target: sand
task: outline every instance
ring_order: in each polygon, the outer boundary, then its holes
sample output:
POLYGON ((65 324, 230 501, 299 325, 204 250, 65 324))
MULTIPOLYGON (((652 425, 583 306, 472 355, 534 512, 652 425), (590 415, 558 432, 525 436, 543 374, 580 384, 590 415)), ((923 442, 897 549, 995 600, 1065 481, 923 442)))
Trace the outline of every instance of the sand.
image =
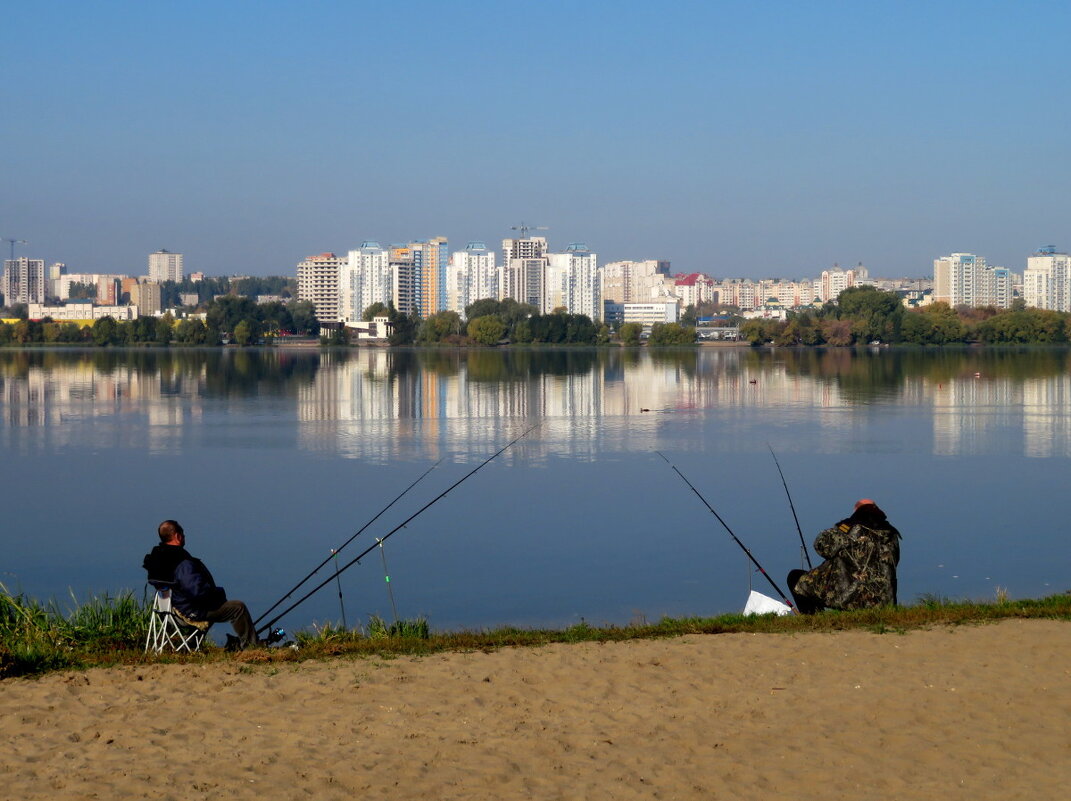
POLYGON ((896 634, 696 635, 671 640, 571 645, 388 659, 347 659, 274 665, 157 665, 95 670, 0 682, 0 796, 15 799, 754 799, 1033 799, 1066 799, 1071 778, 1071 625, 1053 621, 1012 621, 896 634))

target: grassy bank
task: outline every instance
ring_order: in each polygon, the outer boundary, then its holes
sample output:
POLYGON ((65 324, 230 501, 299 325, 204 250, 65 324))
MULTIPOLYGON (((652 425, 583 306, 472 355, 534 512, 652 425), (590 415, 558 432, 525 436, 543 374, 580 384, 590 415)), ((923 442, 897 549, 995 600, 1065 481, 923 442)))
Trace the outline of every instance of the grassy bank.
POLYGON ((583 623, 564 629, 525 629, 506 627, 483 631, 430 632, 425 621, 405 621, 389 625, 374 617, 366 628, 348 630, 329 624, 296 633, 297 648, 277 648, 232 654, 212 645, 199 655, 147 657, 143 653, 148 617, 146 605, 129 592, 77 602, 73 597, 66 609, 53 602, 46 605, 0 589, 0 677, 41 674, 53 670, 160 661, 176 662, 233 660, 248 663, 290 662, 335 656, 381 656, 533 646, 555 643, 601 642, 683 636, 688 634, 829 632, 855 629, 883 633, 899 633, 935 625, 980 624, 1004 619, 1031 618, 1071 620, 1071 592, 1036 600, 954 601, 937 597, 924 598, 913 605, 847 612, 826 612, 815 616, 747 617, 737 614, 703 618, 666 618, 654 624, 598 627, 583 623))

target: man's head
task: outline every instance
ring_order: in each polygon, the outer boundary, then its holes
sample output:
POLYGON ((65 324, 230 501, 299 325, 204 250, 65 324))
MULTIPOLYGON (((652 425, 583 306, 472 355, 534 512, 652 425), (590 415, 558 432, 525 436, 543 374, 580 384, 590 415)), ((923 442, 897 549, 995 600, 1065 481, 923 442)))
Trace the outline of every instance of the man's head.
POLYGON ((857 501, 855 504, 854 510, 857 511, 862 507, 867 506, 877 506, 873 500, 864 498, 857 501))
POLYGON ((180 524, 174 520, 165 520, 158 526, 158 534, 162 544, 171 545, 183 546, 185 542, 184 531, 180 524))

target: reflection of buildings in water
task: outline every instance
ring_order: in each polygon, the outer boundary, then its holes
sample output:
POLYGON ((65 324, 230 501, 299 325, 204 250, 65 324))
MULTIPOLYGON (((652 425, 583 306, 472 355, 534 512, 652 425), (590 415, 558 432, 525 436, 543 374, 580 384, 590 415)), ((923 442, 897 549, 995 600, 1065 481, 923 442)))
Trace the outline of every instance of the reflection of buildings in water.
POLYGON ((1023 410, 1024 452, 1026 456, 1043 458, 1071 456, 1071 417, 1068 412, 1071 407, 1071 377, 1063 374, 1049 378, 1024 380, 1022 384, 1021 399, 1023 410))
POLYGON ((129 367, 119 367, 103 372, 95 368, 91 361, 59 362, 46 367, 32 366, 19 378, 4 377, 0 391, 5 427, 41 427, 50 429, 48 436, 52 447, 83 446, 87 444, 86 432, 68 424, 76 422, 94 422, 115 419, 115 428, 102 429, 88 439, 93 446, 112 446, 117 441, 134 446, 143 446, 152 451, 169 450, 180 442, 181 428, 190 416, 199 417, 201 413, 197 377, 150 373, 129 367), (147 423, 144 442, 138 441, 139 428, 130 416, 142 414, 147 423), (168 385, 166 394, 161 390, 164 383, 168 385))
POLYGON ((933 420, 934 442, 933 451, 935 455, 967 455, 982 454, 991 449, 996 432, 1007 428, 1007 418, 1018 409, 1021 401, 1021 389, 1009 379, 952 378, 951 379, 939 385, 933 392, 933 420))

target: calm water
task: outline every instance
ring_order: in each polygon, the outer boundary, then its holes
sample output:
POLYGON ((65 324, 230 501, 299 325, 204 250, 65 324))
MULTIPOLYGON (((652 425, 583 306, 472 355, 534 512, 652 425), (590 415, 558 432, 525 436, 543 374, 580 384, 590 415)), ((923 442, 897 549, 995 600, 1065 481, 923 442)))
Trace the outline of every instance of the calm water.
MULTIPOLYGON (((698 351, 363 351, 339 354, 299 351, 0 351, 3 518, 0 582, 39 598, 143 587, 142 555, 156 542, 155 524, 170 516, 184 523, 190 551, 204 559, 231 596, 246 600, 257 615, 438 459, 441 465, 342 554, 357 554, 529 426, 539 428, 400 531, 341 578, 347 622, 393 613, 384 578, 385 558, 399 616, 426 615, 434 628, 614 622, 738 610, 750 586, 768 591, 722 528, 656 452, 661 451, 689 477, 777 581, 800 563, 799 539, 767 443, 778 452, 807 538, 848 514, 856 497, 874 497, 904 534, 900 587, 905 602, 925 593, 986 599, 1002 586, 1015 597, 1048 595, 1071 587, 1064 503, 1071 449, 1071 357, 1067 351, 779 352, 705 348, 698 351)), ((342 616, 334 583, 282 621, 290 629, 342 616)))

